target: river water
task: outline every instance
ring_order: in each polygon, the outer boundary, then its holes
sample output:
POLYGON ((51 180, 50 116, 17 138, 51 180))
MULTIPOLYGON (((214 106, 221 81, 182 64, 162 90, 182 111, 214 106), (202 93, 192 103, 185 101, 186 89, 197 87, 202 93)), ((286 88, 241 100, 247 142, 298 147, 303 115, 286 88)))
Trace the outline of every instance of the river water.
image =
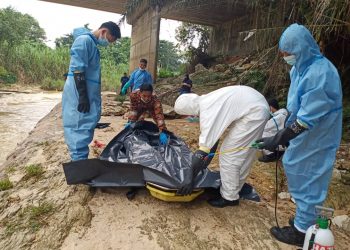
POLYGON ((24 93, 4 92, 0 92, 0 167, 4 162, 8 154, 12 152, 15 149, 16 145, 25 139, 30 131, 34 128, 38 121, 51 111, 53 107, 61 101, 61 93, 32 93, 28 94, 24 93))

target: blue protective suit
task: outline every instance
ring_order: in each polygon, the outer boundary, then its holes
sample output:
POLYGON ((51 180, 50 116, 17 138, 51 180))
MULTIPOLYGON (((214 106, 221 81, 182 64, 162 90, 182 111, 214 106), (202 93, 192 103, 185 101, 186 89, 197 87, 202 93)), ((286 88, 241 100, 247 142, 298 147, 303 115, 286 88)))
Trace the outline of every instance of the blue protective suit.
POLYGON ((143 83, 152 84, 153 82, 151 74, 148 71, 144 70, 137 69, 133 71, 127 84, 131 84, 132 88, 132 91, 134 91, 140 88, 143 83))
POLYGON ((309 128, 292 140, 283 157, 283 162, 288 182, 289 191, 296 202, 297 208, 294 224, 299 231, 303 231, 316 222, 315 206, 323 203, 326 198, 337 150, 341 139, 342 117, 342 92, 340 79, 337 70, 332 63, 321 54, 318 46, 308 29, 301 25, 293 24, 286 29, 280 39, 279 46, 280 50, 296 56, 296 63, 290 71, 291 83, 288 95, 287 108, 290 113, 286 126, 297 120, 309 128))
POLYGON ((73 31, 74 42, 71 48, 71 56, 68 76, 64 86, 62 98, 62 113, 65 141, 68 146, 72 160, 74 161, 88 158, 89 150, 88 145, 92 140, 94 133, 94 129, 100 118, 101 110, 101 83, 100 54, 97 45, 97 39, 90 31, 85 28, 78 28, 73 31), (74 79, 73 72, 78 71, 85 73, 90 110, 88 113, 81 113, 77 111, 79 97, 74 79))

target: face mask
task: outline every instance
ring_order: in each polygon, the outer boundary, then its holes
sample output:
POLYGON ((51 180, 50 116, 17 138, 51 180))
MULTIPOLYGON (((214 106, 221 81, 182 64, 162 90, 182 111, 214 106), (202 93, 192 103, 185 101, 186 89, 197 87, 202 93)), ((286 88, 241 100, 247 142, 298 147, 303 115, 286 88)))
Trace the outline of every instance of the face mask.
POLYGON ((106 37, 100 38, 102 37, 99 37, 97 42, 98 42, 99 45, 104 46, 108 46, 109 44, 109 42, 106 37))
POLYGON ((150 99, 146 100, 141 97, 141 101, 144 103, 148 103, 152 100, 150 99))
POLYGON ((291 55, 289 56, 283 57, 283 58, 286 62, 288 64, 293 66, 294 64, 295 66, 296 61, 296 59, 295 55, 291 55))

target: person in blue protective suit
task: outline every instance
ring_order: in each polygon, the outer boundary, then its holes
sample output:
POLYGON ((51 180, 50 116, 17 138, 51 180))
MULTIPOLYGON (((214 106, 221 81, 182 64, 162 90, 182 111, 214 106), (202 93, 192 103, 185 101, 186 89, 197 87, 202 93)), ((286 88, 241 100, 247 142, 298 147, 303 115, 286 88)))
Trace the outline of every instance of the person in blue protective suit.
POLYGON ((85 28, 78 28, 73 31, 74 41, 70 52, 71 56, 68 74, 64 87, 62 98, 62 113, 65 141, 68 147, 72 161, 80 160, 88 158, 89 150, 88 146, 92 139, 96 125, 100 118, 101 110, 101 79, 100 56, 98 45, 105 46, 114 42, 121 37, 119 27, 113 22, 107 22, 102 24, 98 30, 91 32, 85 28))
POLYGON ((286 127, 278 132, 275 136, 263 138, 259 140, 261 148, 273 151, 280 145, 285 146, 290 143, 283 157, 283 163, 290 193, 295 200, 297 208, 294 219, 290 220, 290 226, 281 228, 272 226, 271 233, 276 239, 288 244, 302 246, 304 241, 305 233, 309 226, 315 224, 316 218, 315 206, 323 203, 326 197, 332 174, 333 166, 341 138, 342 116, 342 92, 340 79, 337 70, 330 61, 321 54, 318 46, 308 29, 301 25, 293 24, 286 29, 280 39, 279 48, 286 62, 293 66, 290 72, 291 83, 288 95, 287 106, 290 115, 286 123, 286 127))
POLYGON ((127 90, 131 85, 132 87, 132 92, 134 92, 140 89, 141 85, 145 83, 146 84, 152 84, 153 82, 151 74, 146 70, 147 64, 147 60, 145 59, 141 59, 139 64, 139 68, 133 71, 128 82, 124 85, 121 91, 121 94, 124 95, 126 94, 127 90))

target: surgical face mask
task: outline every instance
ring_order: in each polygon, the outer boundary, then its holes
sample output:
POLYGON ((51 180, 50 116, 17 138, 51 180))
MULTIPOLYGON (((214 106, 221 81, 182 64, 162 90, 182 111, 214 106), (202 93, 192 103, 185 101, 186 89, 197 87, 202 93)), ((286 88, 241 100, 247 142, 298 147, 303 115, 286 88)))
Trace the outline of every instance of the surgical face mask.
POLYGON ((149 103, 151 100, 152 94, 153 93, 148 91, 144 91, 142 92, 141 93, 141 101, 144 103, 149 103))
POLYGON ((296 59, 295 55, 291 55, 289 56, 283 57, 283 58, 286 62, 288 64, 293 66, 294 64, 295 66, 296 61, 296 59))
POLYGON ((98 42, 99 45, 104 46, 108 46, 109 45, 109 41, 107 40, 106 36, 102 37, 99 37, 97 42, 98 42))

